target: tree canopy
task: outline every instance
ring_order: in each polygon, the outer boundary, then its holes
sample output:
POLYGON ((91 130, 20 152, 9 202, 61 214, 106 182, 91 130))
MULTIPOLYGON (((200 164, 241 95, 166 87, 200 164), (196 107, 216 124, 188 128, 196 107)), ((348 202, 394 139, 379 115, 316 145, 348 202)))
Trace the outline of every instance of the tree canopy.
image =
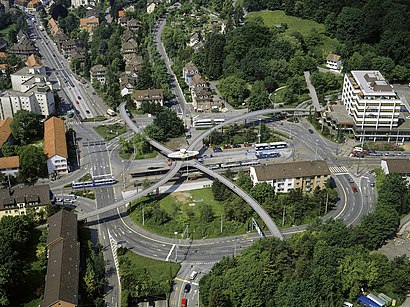
POLYGON ((10 127, 14 138, 19 141, 20 145, 25 145, 42 136, 43 134, 43 126, 41 122, 41 117, 33 112, 22 109, 16 112, 14 116, 10 127))

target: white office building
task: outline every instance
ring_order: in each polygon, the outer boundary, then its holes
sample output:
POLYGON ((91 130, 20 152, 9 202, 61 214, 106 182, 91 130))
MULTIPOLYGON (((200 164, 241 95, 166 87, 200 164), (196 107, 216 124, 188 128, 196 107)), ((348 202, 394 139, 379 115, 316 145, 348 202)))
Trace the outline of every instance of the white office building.
POLYGON ((352 116, 354 123, 354 129, 366 132, 366 130, 376 130, 380 129, 387 130, 391 130, 398 127, 400 108, 402 104, 392 87, 379 71, 351 71, 351 73, 345 74, 343 87, 342 100, 350 116, 352 116))
POLYGON ((25 67, 11 75, 12 89, 4 92, 0 94, 0 120, 9 117, 14 117, 14 115, 17 111, 22 109, 34 112, 34 113, 45 116, 55 113, 55 105, 54 96, 49 82, 45 73, 45 68, 41 66, 39 67, 25 67))

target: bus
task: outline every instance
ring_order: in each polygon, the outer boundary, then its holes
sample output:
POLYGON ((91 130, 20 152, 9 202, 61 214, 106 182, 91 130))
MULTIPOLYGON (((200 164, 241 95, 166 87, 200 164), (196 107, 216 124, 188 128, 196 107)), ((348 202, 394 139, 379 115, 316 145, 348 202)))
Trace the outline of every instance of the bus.
POLYGON ((262 143, 254 144, 253 147, 254 147, 256 151, 266 150, 277 149, 281 149, 289 147, 287 146, 289 145, 285 142, 273 142, 271 143, 262 143))
POLYGON ((357 300, 357 304, 364 307, 380 307, 380 305, 379 305, 370 299, 362 295, 360 295, 357 300))
POLYGON ((196 127, 210 127, 216 125, 218 125, 225 122, 225 119, 223 118, 217 118, 213 119, 211 118, 208 118, 204 119, 194 119, 193 122, 193 126, 196 127))
POLYGON ((98 187, 99 186, 112 185, 116 183, 117 181, 112 177, 108 177, 110 178, 91 179, 93 180, 83 181, 73 181, 72 183, 72 187, 73 189, 86 188, 98 187))
POLYGON ((258 159, 275 158, 277 158, 281 156, 279 152, 269 152, 257 151, 256 154, 255 154, 258 159))

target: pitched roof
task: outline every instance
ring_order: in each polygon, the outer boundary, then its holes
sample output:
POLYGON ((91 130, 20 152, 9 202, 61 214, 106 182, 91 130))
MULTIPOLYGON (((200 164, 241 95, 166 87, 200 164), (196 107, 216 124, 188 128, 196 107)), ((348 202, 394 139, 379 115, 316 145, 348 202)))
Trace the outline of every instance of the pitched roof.
POLYGON ((254 166, 254 168, 258 181, 267 181, 275 179, 289 178, 306 177, 312 176, 331 175, 326 161, 320 160, 315 161, 302 161, 294 162, 263 165, 254 166))
POLYGON ((195 74, 192 78, 192 85, 206 84, 206 82, 202 76, 198 74, 195 74))
POLYGON ((338 62, 340 59, 341 61, 341 56, 336 54, 329 54, 326 59, 327 61, 338 62))
POLYGON ((48 224, 48 228, 47 245, 54 243, 59 239, 73 240, 77 240, 77 215, 73 213, 66 210, 61 210, 53 215, 49 217, 47 222, 48 224))
POLYGON ((36 58, 35 54, 31 54, 30 57, 29 55, 26 62, 27 66, 32 67, 37 66, 41 66, 41 62, 36 58))
POLYGON ((0 170, 14 168, 18 168, 19 166, 19 156, 13 156, 9 157, 1 157, 0 160, 0 170))
POLYGON ((17 203, 32 203, 38 206, 46 205, 50 204, 50 192, 49 185, 45 184, 44 185, 30 186, 15 187, 10 189, 0 189, 0 210, 8 209, 17 207, 17 203))
POLYGON ((8 117, 4 120, 0 120, 0 148, 6 143, 9 138, 11 134, 11 130, 10 126, 12 121, 12 118, 8 117))
POLYGON ((118 11, 118 17, 122 17, 125 16, 125 11, 126 10, 122 9, 118 11))
POLYGON ((387 159, 381 161, 385 161, 387 165, 389 173, 409 174, 410 174, 410 159, 387 159))
POLYGON ((48 244, 48 262, 46 280, 44 294, 44 298, 41 306, 52 306, 59 301, 67 302, 74 305, 78 304, 79 268, 80 244, 77 240, 77 215, 62 209, 48 219, 49 232, 47 240, 48 244))
POLYGON ((99 19, 97 18, 81 18, 80 21, 80 27, 85 27, 89 25, 99 24, 99 19))
POLYGON ((66 158, 68 157, 65 133, 64 121, 56 117, 52 117, 44 122, 44 151, 48 158, 50 158, 56 155, 66 158))
POLYGON ((192 72, 193 73, 198 72, 198 69, 196 65, 191 61, 187 63, 184 68, 186 70, 190 73, 192 72))
POLYGON ((7 58, 7 56, 8 56, 6 52, 0 52, 0 58, 7 58))
POLYGON ((150 89, 146 90, 137 90, 133 92, 132 96, 135 100, 146 101, 152 100, 163 99, 163 93, 162 89, 150 89))

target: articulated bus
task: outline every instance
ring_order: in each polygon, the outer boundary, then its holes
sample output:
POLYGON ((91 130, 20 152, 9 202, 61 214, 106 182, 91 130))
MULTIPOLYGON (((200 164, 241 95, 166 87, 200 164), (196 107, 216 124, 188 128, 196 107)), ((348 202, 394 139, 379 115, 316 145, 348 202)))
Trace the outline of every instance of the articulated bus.
POLYGON ((117 181, 112 177, 108 178, 94 179, 93 180, 85 181, 76 181, 72 182, 72 187, 73 189, 84 188, 96 187, 98 186, 111 185, 115 184, 117 181))
POLYGON ((289 147, 287 146, 289 145, 285 142, 273 142, 271 143, 264 143, 254 144, 253 147, 254 147, 256 151, 266 150, 277 149, 281 149, 289 147))
POLYGON ((224 118, 217 119, 219 118, 208 118, 206 119, 194 119, 193 122, 193 126, 196 127, 209 127, 220 124, 226 121, 225 120, 224 118))

